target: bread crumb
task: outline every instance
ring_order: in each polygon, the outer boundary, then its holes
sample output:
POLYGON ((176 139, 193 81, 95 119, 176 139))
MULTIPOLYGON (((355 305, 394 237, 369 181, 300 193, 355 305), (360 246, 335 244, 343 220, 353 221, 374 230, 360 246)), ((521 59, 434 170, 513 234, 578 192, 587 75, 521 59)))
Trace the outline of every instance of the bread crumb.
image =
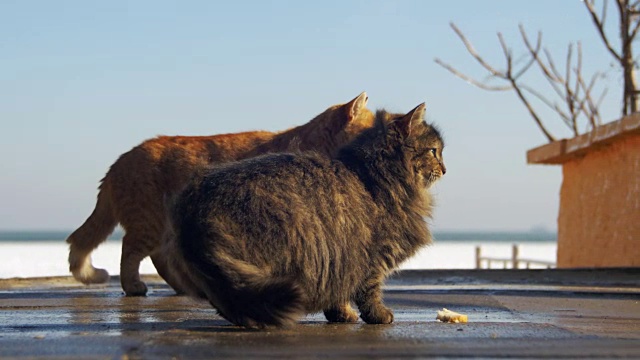
POLYGON ((443 309, 437 312, 437 315, 436 320, 447 323, 467 323, 468 321, 468 316, 463 314, 457 313, 449 310, 445 308, 443 308, 443 309))

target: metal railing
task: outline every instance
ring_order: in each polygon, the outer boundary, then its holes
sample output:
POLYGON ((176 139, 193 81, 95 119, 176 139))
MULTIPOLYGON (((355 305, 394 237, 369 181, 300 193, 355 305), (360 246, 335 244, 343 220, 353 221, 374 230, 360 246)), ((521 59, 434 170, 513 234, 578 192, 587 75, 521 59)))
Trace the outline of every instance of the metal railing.
POLYGON ((476 269, 482 269, 484 268, 491 269, 494 263, 501 265, 501 268, 506 269, 521 269, 519 268, 529 269, 532 265, 536 266, 540 266, 548 268, 554 268, 557 263, 547 261, 522 258, 519 255, 519 246, 514 244, 512 247, 512 253, 511 258, 504 258, 484 256, 482 254, 481 246, 476 246, 475 250, 476 262, 476 269), (521 263, 525 267, 520 267, 521 263), (482 266, 486 263, 486 267, 482 266))

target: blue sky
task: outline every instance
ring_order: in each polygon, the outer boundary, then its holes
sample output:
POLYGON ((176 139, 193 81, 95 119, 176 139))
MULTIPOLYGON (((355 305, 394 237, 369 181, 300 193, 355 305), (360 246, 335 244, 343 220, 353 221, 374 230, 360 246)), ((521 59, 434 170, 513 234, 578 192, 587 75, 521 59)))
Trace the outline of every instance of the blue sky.
MULTIPOLYGON (((0 229, 72 229, 80 225, 93 209, 99 181, 118 156, 144 140, 160 134, 206 135, 255 129, 280 130, 306 122, 332 104, 345 102, 367 90, 370 109, 384 107, 393 111, 408 111, 420 102, 427 102, 428 120, 438 123, 445 133, 447 145, 444 155, 448 173, 434 189, 438 204, 432 224, 436 230, 527 230, 537 225, 555 230, 562 168, 555 166, 526 165, 526 151, 547 142, 513 92, 492 93, 470 86, 433 62, 436 56, 477 77, 485 76, 449 27, 450 20, 456 23, 490 62, 501 68, 504 60, 495 33, 501 30, 516 55, 523 53, 517 26, 521 22, 533 37, 538 30, 543 31, 544 43, 562 67, 568 42, 583 41, 585 71, 606 70, 609 92, 602 109, 605 122, 618 117, 620 79, 580 0, 486 1, 167 1, 4 1, 0 2, 0 164, 0 229)), ((559 139, 570 135, 553 113, 545 112, 545 120, 559 139)), ((544 91, 550 91, 533 70, 529 83, 544 91)), ((610 10, 609 19, 615 21, 615 13, 610 10)))

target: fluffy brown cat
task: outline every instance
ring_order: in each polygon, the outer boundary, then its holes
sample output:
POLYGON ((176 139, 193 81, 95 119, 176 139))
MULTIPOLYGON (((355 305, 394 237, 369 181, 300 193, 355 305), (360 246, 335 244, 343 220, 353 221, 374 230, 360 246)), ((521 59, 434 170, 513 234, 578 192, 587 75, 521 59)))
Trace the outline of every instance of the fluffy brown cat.
POLYGON ((306 124, 278 133, 258 131, 210 136, 162 136, 147 140, 120 156, 101 181, 95 209, 85 222, 67 238, 70 245, 69 259, 70 269, 76 279, 86 284, 107 282, 109 277, 107 270, 94 268, 91 262, 91 252, 106 239, 118 223, 124 228, 125 234, 123 239, 120 272, 122 288, 128 296, 146 295, 147 287, 139 278, 139 264, 145 257, 150 256, 159 274, 175 289, 180 292, 179 285, 172 279, 160 248, 160 241, 165 229, 166 213, 165 199, 171 197, 185 186, 197 168, 207 164, 218 164, 247 158, 261 154, 286 150, 294 138, 301 150, 312 149, 328 155, 334 154, 337 149, 363 130, 373 125, 374 115, 366 107, 368 96, 364 92, 346 104, 332 106, 306 124))
POLYGON ((210 168, 198 173, 171 206, 171 226, 166 236, 167 252, 174 254, 172 267, 190 295, 208 300, 224 318, 235 324, 250 327, 291 325, 302 314, 321 310, 331 322, 353 322, 358 316, 350 306, 351 300, 357 304, 362 319, 368 323, 392 323, 393 312, 383 305, 381 287, 384 280, 398 265, 433 240, 424 218, 431 216, 432 202, 427 189, 446 172, 442 156, 443 141, 438 130, 423 120, 424 103, 404 116, 396 117, 383 111, 378 112, 375 127, 365 130, 332 159, 313 152, 271 154, 210 168))

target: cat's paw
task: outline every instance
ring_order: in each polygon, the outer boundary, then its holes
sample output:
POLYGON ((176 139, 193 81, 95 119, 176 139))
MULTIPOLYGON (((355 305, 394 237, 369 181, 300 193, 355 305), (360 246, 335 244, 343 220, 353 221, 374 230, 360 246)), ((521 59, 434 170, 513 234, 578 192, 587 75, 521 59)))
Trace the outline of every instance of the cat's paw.
POLYGON ((123 283, 122 285, 125 292, 126 296, 145 296, 148 290, 146 285, 144 282, 137 280, 139 281, 130 282, 125 284, 123 283))
POLYGON ((103 269, 91 268, 90 271, 83 272, 80 276, 76 277, 78 279, 83 283, 87 285, 92 284, 100 284, 107 283, 110 278, 109 273, 103 269))
POLYGON ((96 268, 94 273, 90 279, 91 283, 95 283, 99 284, 106 283, 108 282, 110 278, 109 273, 105 270, 96 268))
POLYGON ((82 267, 78 268, 71 268, 71 271, 75 279, 87 285, 94 284, 100 284, 107 283, 110 277, 108 272, 103 269, 94 268, 91 264, 87 262, 82 267))
POLYGON ((369 324, 389 324, 393 322, 394 318, 393 312, 388 308, 382 305, 379 305, 367 312, 362 312, 361 316, 364 321, 369 324))
POLYGON ((333 308, 324 310, 324 314, 328 321, 332 323, 354 323, 358 321, 358 315, 349 305, 345 305, 337 308, 333 308))

